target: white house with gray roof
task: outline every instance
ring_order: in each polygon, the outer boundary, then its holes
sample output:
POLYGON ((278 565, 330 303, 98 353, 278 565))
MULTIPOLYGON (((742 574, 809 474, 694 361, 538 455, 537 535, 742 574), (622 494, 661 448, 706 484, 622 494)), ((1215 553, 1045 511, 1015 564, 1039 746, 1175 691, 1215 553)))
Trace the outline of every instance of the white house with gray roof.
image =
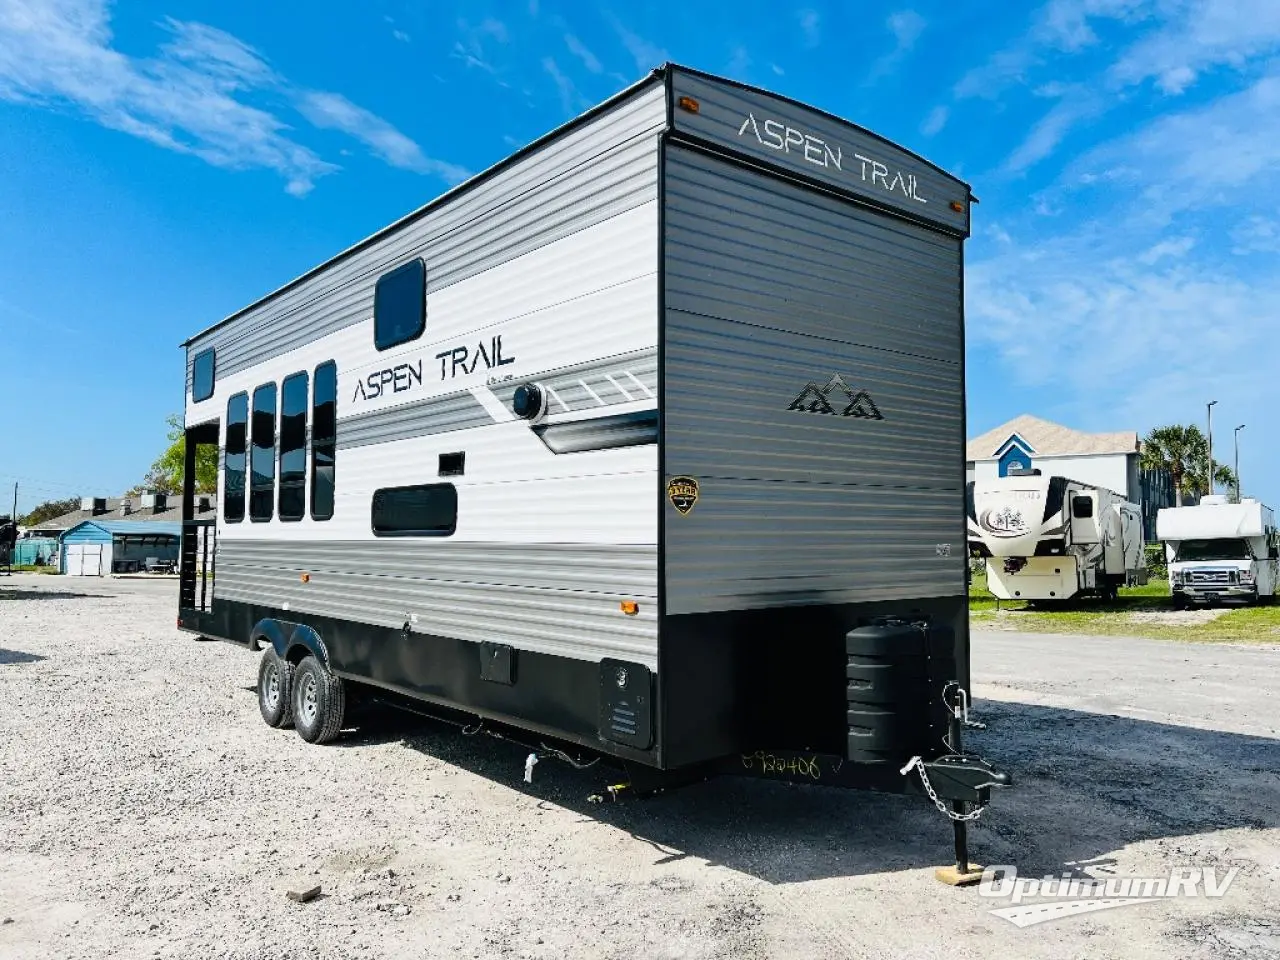
POLYGON ((1172 481, 1164 472, 1143 470, 1141 466, 1141 443, 1137 431, 1088 433, 1027 414, 1023 414, 967 442, 967 479, 981 481, 1006 476, 1014 469, 1037 469, 1047 476, 1056 475, 1109 489, 1142 507, 1146 540, 1155 540, 1155 514, 1159 508, 1173 505, 1172 481))

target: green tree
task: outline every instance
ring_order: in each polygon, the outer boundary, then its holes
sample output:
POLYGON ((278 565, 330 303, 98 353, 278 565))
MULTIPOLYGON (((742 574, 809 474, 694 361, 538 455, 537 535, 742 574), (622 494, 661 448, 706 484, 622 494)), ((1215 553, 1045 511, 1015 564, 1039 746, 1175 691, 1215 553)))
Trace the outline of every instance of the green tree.
MULTIPOLYGON (((1173 424, 1152 429, 1142 443, 1142 467, 1149 469, 1168 471, 1174 484, 1176 504, 1181 505, 1185 495, 1198 496, 1208 492, 1209 458, 1207 437, 1194 425, 1173 424)), ((1214 461, 1214 479, 1217 484, 1229 487, 1235 483, 1235 473, 1228 467, 1214 461)))
POLYGON ((34 526, 78 509, 81 501, 79 497, 75 497, 59 500, 53 500, 42 502, 19 520, 20 524, 27 527, 34 526))
MULTIPOLYGON (((159 493, 180 494, 183 488, 185 461, 185 429, 180 415, 174 414, 167 417, 169 446, 153 464, 143 481, 142 487, 159 493)), ((206 494, 216 492, 218 465, 218 448, 212 445, 199 445, 196 454, 196 493, 206 494)))

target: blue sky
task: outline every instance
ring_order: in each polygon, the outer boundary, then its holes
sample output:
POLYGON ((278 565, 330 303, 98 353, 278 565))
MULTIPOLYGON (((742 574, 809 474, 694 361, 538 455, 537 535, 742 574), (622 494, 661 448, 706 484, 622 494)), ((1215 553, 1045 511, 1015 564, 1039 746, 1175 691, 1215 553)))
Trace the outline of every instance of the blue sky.
POLYGON ((0 485, 21 481, 24 507, 54 495, 116 494, 139 480, 164 443, 164 415, 182 408, 183 360, 178 343, 633 81, 667 58, 776 90, 874 129, 970 180, 980 200, 967 253, 968 375, 971 436, 1025 411, 1087 430, 1145 429, 1168 421, 1199 422, 1214 398, 1216 448, 1230 458, 1231 428, 1240 422, 1245 489, 1280 507, 1280 281, 1280 4, 1273 0, 1098 0, 800 3, 748 0, 726 3, 415 2, 303 3, 0 0, 0 485))

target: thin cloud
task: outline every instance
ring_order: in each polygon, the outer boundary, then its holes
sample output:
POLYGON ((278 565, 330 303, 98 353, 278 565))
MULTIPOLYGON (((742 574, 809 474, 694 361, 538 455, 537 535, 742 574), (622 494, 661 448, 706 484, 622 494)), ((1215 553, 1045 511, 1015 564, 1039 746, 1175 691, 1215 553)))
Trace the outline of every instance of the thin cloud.
POLYGON ((1161 91, 1172 96, 1183 93, 1207 71, 1223 65, 1239 70, 1253 60, 1280 52, 1280 5, 1273 0, 1182 0, 1176 4, 1154 0, 1051 0, 1036 11, 1027 30, 1010 45, 964 75, 954 88, 957 98, 981 96, 995 98, 1010 86, 1026 81, 1028 74, 1064 54, 1073 56, 1102 44, 1095 26, 1103 22, 1128 27, 1151 24, 1146 33, 1123 49, 1104 76, 1109 87, 1119 90, 1153 80, 1161 91))
POLYGON ((585 68, 593 74, 599 74, 603 72, 603 67, 599 59, 573 34, 565 34, 564 42, 571 53, 580 60, 585 68))
POLYGON ((393 38, 404 43, 411 43, 411 36, 405 31, 398 29, 393 29, 392 34, 393 38))
POLYGON ((1167 259, 1182 259, 1196 245, 1195 237, 1184 236, 1171 238, 1160 241, 1139 255, 1137 259, 1139 263, 1150 266, 1167 259))
POLYGON ((615 18, 611 18, 612 25, 623 46, 632 57, 639 71, 647 72, 666 62, 669 58, 666 50, 634 33, 615 18))
POLYGON ((731 51, 731 56, 726 70, 732 78, 741 80, 745 78, 753 62, 748 50, 743 45, 735 45, 731 51))
POLYGON ((1272 0, 1237 0, 1227 3, 1199 0, 1190 4, 1184 15, 1145 36, 1125 51, 1110 71, 1110 80, 1119 85, 1133 85, 1152 78, 1163 93, 1179 95, 1194 84, 1202 73, 1221 64, 1239 70, 1252 58, 1273 53, 1280 48, 1280 4, 1272 0))
POLYGON ((1260 253, 1273 254, 1280 254, 1280 221, 1255 214, 1237 224, 1229 233, 1233 244, 1231 251, 1235 256, 1246 256, 1260 253))
POLYGON ((805 47, 812 48, 818 46, 821 41, 821 18, 819 12, 811 8, 800 9, 796 14, 805 47))
POLYGON ((476 26, 464 19, 458 19, 457 24, 461 36, 454 44, 452 56, 463 61, 468 68, 477 68, 496 77, 498 71, 489 52, 489 46, 495 42, 501 46, 509 41, 509 31, 504 23, 491 17, 487 17, 476 26))
POLYGON ((267 169, 283 177, 288 193, 304 197, 319 178, 340 169, 298 141, 290 124, 260 103, 296 100, 300 108, 308 102, 317 124, 350 133, 388 162, 411 163, 423 171, 448 176, 450 165, 414 159, 403 143, 413 144, 389 124, 335 94, 294 91, 259 52, 232 35, 208 25, 168 19, 161 24, 169 36, 153 58, 131 57, 113 48, 108 4, 103 0, 9 0, 0 10, 0 98, 38 105, 71 105, 95 122, 174 152, 195 156, 212 165, 230 170, 267 169), (348 104, 346 126, 313 105, 313 98, 331 97, 348 104))
POLYGON ((436 175, 450 184, 461 182, 471 175, 470 171, 457 165, 427 157, 417 143, 380 117, 358 106, 340 94, 316 91, 305 91, 298 96, 296 104, 300 112, 315 126, 321 129, 338 130, 365 144, 373 154, 391 166, 419 173, 436 175))
POLYGON ((280 118, 241 99, 242 93, 278 81, 262 57, 231 35, 203 25, 169 20, 165 25, 170 37, 155 59, 134 59, 112 48, 107 5, 101 0, 10 0, 0 13, 0 98, 50 104, 68 103, 102 126, 132 135, 168 150, 196 156, 211 164, 228 169, 270 169, 285 178, 287 192, 300 197, 312 189, 317 179, 338 169, 289 136, 289 128, 280 118))
POLYGON ((868 78, 869 83, 891 73, 912 50, 928 23, 914 10, 908 9, 892 13, 886 20, 886 27, 894 39, 893 49, 874 63, 868 78))
POLYGON ((892 13, 886 22, 890 32, 894 35, 898 48, 908 51, 912 49, 927 25, 923 17, 914 10, 909 9, 892 13))
POLYGON ((552 79, 557 89, 563 112, 568 116, 573 116, 582 110, 585 104, 585 100, 571 79, 563 73, 554 59, 548 56, 542 59, 542 66, 544 70, 552 79))
POLYGON ((920 126, 920 132, 927 137, 932 137, 939 133, 947 124, 950 112, 949 108, 944 105, 934 106, 920 126))
POLYGON ((1004 172, 1011 174, 1020 174, 1049 157, 1077 125, 1101 112, 1101 103, 1090 93, 1074 91, 1066 95, 1035 124, 1028 135, 1006 160, 1004 164, 1004 172))

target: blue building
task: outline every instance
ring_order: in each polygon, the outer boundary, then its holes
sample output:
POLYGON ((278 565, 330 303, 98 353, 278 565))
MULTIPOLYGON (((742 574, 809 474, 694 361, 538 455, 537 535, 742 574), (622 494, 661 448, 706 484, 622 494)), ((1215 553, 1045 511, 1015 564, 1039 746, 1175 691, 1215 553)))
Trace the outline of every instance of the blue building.
POLYGON ((60 572, 69 576, 102 576, 141 569, 144 563, 150 559, 177 564, 181 537, 181 523, 172 521, 122 520, 98 518, 79 522, 61 535, 61 559, 60 572))

